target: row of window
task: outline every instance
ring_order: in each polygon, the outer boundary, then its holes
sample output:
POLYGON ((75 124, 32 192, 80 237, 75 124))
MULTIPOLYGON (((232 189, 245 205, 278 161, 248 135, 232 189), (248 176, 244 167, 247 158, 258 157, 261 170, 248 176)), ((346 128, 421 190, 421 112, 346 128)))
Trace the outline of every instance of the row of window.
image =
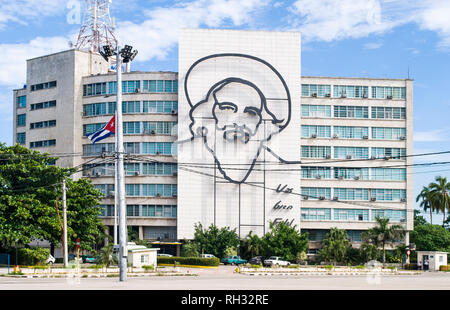
MULTIPOLYGON (((124 166, 125 174, 130 176, 137 175, 163 175, 170 176, 174 175, 177 171, 177 163, 169 163, 153 162, 151 163, 125 163, 124 166)), ((115 176, 115 163, 109 163, 107 164, 87 164, 83 165, 83 176, 115 176)))
MULTIPOLYGON (((177 184, 126 184, 125 187, 126 192, 126 196, 133 197, 133 196, 156 197, 176 197, 177 193, 177 184)), ((94 187, 98 190, 105 196, 112 196, 114 193, 114 184, 95 184, 94 187)))
POLYGON ((368 86, 350 85, 331 85, 309 84, 302 84, 302 88, 301 92, 302 96, 325 97, 331 97, 331 95, 336 98, 363 98, 386 99, 406 99, 406 87, 395 87, 373 86, 369 88, 368 86), (369 90, 371 91, 369 95, 369 90), (333 92, 330 90, 333 89, 333 92))
POLYGON ((395 181, 406 181, 406 168, 359 168, 337 167, 316 167, 302 166, 301 169, 302 179, 343 179, 372 180, 395 181))
MULTIPOLYGON (((333 106, 333 117, 338 118, 350 118, 369 119, 369 107, 361 106, 333 106)), ((371 107, 371 119, 406 119, 406 108, 398 107, 371 107)), ((302 117, 315 117, 332 118, 332 106, 328 105, 307 105, 303 104, 301 107, 302 113, 302 117)))
MULTIPOLYGON (((170 142, 124 142, 124 149, 125 153, 134 154, 159 155, 175 155, 177 151, 177 147, 174 143, 170 142)), ((83 145, 83 156, 97 156, 103 153, 108 153, 115 152, 115 143, 99 143, 97 144, 87 144, 83 145)))
POLYGON ((31 111, 42 109, 54 107, 56 106, 56 100, 52 100, 54 101, 40 102, 42 103, 31 104, 31 111))
MULTIPOLYGON (((177 135, 177 122, 154 122, 150 121, 148 122, 123 122, 123 134, 139 134, 143 133, 148 134, 152 134, 177 135)), ((83 125, 83 135, 86 136, 97 131, 107 123, 96 123, 94 124, 87 124, 83 125)))
MULTIPOLYGON (((302 125, 301 130, 301 136, 304 138, 329 138, 360 139, 369 139, 369 127, 341 126, 333 126, 333 134, 330 126, 318 125, 302 125)), ((372 127, 371 130, 372 135, 372 139, 387 140, 391 140, 406 139, 406 128, 378 127, 372 127)))
POLYGON ((301 208, 301 219, 304 221, 328 221, 332 220, 337 221, 370 221, 375 221, 376 217, 388 218, 392 222, 402 222, 406 220, 406 210, 377 209, 343 209, 333 208, 335 209, 327 208, 301 208))
MULTIPOLYGON (((369 159, 369 147, 344 147, 334 146, 334 159, 369 159)), ((332 147, 330 146, 301 146, 301 158, 319 158, 330 159, 332 147)), ((382 148, 372 147, 372 159, 384 159, 388 158, 399 159, 403 159, 406 155, 406 148, 382 148)))
MULTIPOLYGON (((122 103, 122 111, 124 114, 141 113, 156 113, 173 114, 177 113, 178 109, 178 101, 124 101, 122 103)), ((88 116, 109 115, 115 114, 116 108, 116 102, 105 102, 101 103, 85 104, 83 108, 84 116, 88 116)))
POLYGON ((56 81, 52 81, 52 82, 41 83, 39 84, 31 85, 31 91, 35 91, 45 89, 53 88, 57 86, 57 82, 56 81))
MULTIPOLYGON (((177 218, 177 205, 127 205, 126 211, 128 217, 146 217, 167 218, 177 218)), ((109 217, 114 216, 114 205, 101 205, 101 216, 105 216, 109 217)))
POLYGON ((54 139, 50 140, 48 140, 40 141, 30 142, 30 148, 34 148, 45 147, 55 146, 56 144, 56 140, 54 139))
MULTIPOLYGON (((309 241, 322 241, 325 237, 329 230, 317 229, 302 229, 301 232, 304 233, 308 233, 308 237, 309 241)), ((359 230, 346 230, 348 240, 351 242, 361 242, 361 233, 365 231, 359 230)), ((313 254, 317 254, 317 250, 315 249, 311 249, 310 248, 309 253, 313 254)))
POLYGON ((356 188, 337 188, 315 187, 301 187, 301 193, 304 199, 310 199, 315 200, 320 199, 324 200, 325 199, 334 199, 346 201, 402 201, 406 199, 406 190, 402 189, 378 189, 356 188))
MULTIPOLYGON (((137 80, 132 80, 130 81, 122 81, 122 91, 124 94, 131 93, 145 92, 146 93, 178 93, 178 80, 144 80, 141 89, 141 81, 137 80)), ((111 94, 117 94, 117 82, 103 82, 99 83, 87 84, 83 85, 83 96, 91 96, 111 94)))
POLYGON ((47 121, 44 121, 32 123, 30 123, 30 129, 36 129, 40 128, 55 127, 56 125, 56 120, 51 120, 47 121))

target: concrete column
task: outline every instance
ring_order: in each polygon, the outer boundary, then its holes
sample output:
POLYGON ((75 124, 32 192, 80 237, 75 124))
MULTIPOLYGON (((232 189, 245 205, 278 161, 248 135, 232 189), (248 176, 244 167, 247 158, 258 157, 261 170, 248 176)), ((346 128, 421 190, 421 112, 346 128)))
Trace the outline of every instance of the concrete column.
POLYGON ((139 239, 142 240, 144 239, 144 230, 143 226, 139 226, 139 239))
POLYGON ((176 256, 179 257, 181 256, 181 246, 182 245, 178 244, 176 246, 176 256))
POLYGON ((109 226, 105 226, 105 235, 106 233, 105 241, 105 245, 108 245, 109 241, 108 235, 109 237, 110 230, 109 226))

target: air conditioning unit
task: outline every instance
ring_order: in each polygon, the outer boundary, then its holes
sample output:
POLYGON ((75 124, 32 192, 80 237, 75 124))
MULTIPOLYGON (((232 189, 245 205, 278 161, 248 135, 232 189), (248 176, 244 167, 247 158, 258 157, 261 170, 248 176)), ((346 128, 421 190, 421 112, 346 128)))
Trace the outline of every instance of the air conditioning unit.
POLYGON ((377 157, 375 156, 371 156, 372 161, 373 160, 377 159, 377 157))
POLYGON ((400 136, 400 138, 398 139, 402 140, 406 140, 406 137, 404 136, 400 136))
POLYGON ((363 139, 368 139, 369 138, 366 134, 364 137, 363 135, 363 139))
POLYGON ((344 178, 345 177, 341 175, 339 176, 338 177, 339 180, 343 180, 344 178))
POLYGON ((330 95, 332 94, 329 93, 325 94, 325 97, 329 97, 328 98, 332 96, 330 95))
POLYGON ((404 218, 400 219, 400 222, 406 222, 406 220, 407 219, 404 218))
POLYGON ((408 200, 405 198, 401 198, 400 202, 401 201, 402 202, 406 202, 408 200))
POLYGON ((140 93, 140 89, 135 89, 135 93, 140 93))
POLYGON ((319 174, 318 176, 317 174, 316 179, 321 179, 322 178, 319 174))
POLYGON ((313 134, 312 133, 311 138, 317 138, 317 134, 313 134))
POLYGON ((140 173, 136 171, 135 174, 135 176, 139 176, 140 174, 140 173))
POLYGON ((352 155, 346 155, 346 159, 352 159, 352 155))
POLYGON ((308 200, 309 197, 306 195, 304 195, 303 198, 303 200, 308 200))
POLYGON ((390 158, 389 156, 386 156, 382 159, 387 160, 391 159, 390 158))
POLYGON ((387 99, 393 99, 393 97, 394 96, 391 95, 387 96, 387 99))
POLYGON ((153 135, 155 135, 155 131, 153 130, 151 130, 150 134, 153 135))
POLYGON ((368 94, 366 93, 364 93, 363 96, 363 98, 368 98, 368 94))
POLYGON ((158 193, 157 192, 156 197, 160 198, 158 197, 160 197, 162 196, 158 193))
POLYGON ((156 152, 156 155, 160 155, 160 152, 156 152))
POLYGON ((177 197, 177 194, 175 192, 173 195, 172 193, 172 197, 177 197))
POLYGON ((98 172, 96 172, 95 175, 95 177, 100 177, 100 173, 98 172))
POLYGON ((333 201, 338 201, 338 197, 336 196, 334 196, 333 199, 333 201))
POLYGON ((176 114, 178 113, 174 110, 172 110, 171 112, 172 114, 176 114))
POLYGON ((377 198, 373 197, 370 199, 372 202, 376 201, 376 199, 377 198))
POLYGON ((340 97, 343 98, 347 98, 347 95, 344 93, 342 93, 340 97))
POLYGON ((320 200, 325 200, 325 197, 324 196, 320 196, 319 199, 320 200))
POLYGON ((335 139, 339 138, 340 137, 336 134, 334 134, 333 137, 335 139))
POLYGON ((325 158, 327 159, 331 159, 331 155, 326 155, 325 158))
POLYGON ((312 93, 311 96, 313 97, 317 97, 317 93, 312 93))
POLYGON ((359 180, 361 178, 358 176, 354 176, 354 180, 359 180))

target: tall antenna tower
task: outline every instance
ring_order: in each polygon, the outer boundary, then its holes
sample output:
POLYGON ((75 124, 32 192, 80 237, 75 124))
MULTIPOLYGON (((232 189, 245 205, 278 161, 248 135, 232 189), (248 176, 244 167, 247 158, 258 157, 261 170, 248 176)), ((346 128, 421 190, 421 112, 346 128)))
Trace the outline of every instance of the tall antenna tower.
POLYGON ((117 44, 117 40, 114 32, 115 26, 113 21, 110 16, 110 8, 111 0, 85 0, 86 5, 83 22, 79 34, 77 42, 75 46, 77 49, 84 50, 88 50, 99 53, 103 46, 108 45, 115 49, 117 44))

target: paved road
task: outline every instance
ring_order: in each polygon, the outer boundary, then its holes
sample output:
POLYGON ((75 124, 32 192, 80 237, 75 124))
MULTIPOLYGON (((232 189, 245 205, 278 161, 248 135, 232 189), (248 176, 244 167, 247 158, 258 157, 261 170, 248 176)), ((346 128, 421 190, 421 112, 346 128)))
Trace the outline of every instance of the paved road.
POLYGON ((194 273, 199 276, 189 276, 134 278, 128 278, 127 282, 119 282, 118 278, 82 278, 79 283, 71 279, 28 279, 22 278, 16 279, 0 277, 0 290, 32 290, 36 289, 53 290, 90 290, 101 289, 105 290, 124 289, 137 290, 141 289, 148 290, 268 290, 306 290, 335 289, 362 290, 366 289, 373 290, 381 289, 386 290, 396 290, 400 289, 411 290, 441 289, 450 290, 450 273, 434 273, 430 272, 419 275, 379 276, 375 275, 351 276, 310 275, 294 276, 255 276, 236 274, 233 267, 223 266, 218 269, 189 269, 190 273, 194 273))

